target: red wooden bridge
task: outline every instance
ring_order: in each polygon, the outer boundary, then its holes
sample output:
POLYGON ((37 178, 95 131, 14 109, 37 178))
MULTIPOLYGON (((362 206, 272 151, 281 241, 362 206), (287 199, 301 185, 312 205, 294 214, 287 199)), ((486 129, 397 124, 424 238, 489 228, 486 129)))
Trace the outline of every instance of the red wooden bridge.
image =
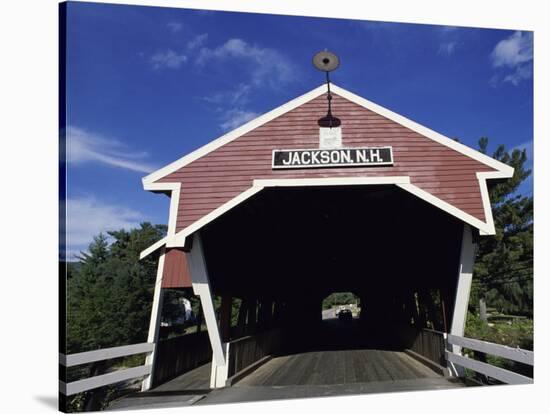
POLYGON ((60 357, 62 365, 69 366, 136 353, 148 354, 143 366, 59 385, 65 396, 132 378, 143 378, 142 392, 117 403, 115 407, 150 404, 168 405, 457 387, 464 386, 465 368, 505 383, 529 383, 533 379, 463 356, 462 347, 533 365, 533 353, 463 337, 477 240, 495 234, 487 186, 513 176, 512 168, 333 84, 332 112, 342 121, 339 127, 327 128, 318 124, 326 109, 326 88, 325 84, 261 116, 144 178, 144 189, 171 196, 167 236, 141 254, 158 254, 159 263, 147 343, 60 357), (164 289, 182 289, 199 297, 207 331, 166 340, 159 340, 160 313, 164 289), (331 292, 352 291, 361 301, 361 317, 346 325, 321 319, 321 302, 331 292), (240 300, 236 326, 231 326, 233 297, 240 300), (216 311, 212 295, 221 297, 221 307, 216 311))

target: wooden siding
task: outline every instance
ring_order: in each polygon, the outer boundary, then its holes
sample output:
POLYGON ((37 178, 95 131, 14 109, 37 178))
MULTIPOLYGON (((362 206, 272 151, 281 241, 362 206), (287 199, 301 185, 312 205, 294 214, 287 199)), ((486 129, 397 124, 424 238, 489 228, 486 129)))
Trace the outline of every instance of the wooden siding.
POLYGON ((168 249, 165 255, 165 259, 163 273, 162 288, 184 288, 192 286, 191 278, 188 270, 186 256, 184 251, 176 248, 168 249))
POLYGON ((314 169, 272 170, 271 165, 272 149, 319 148, 319 127, 316 121, 326 114, 326 96, 322 95, 300 106, 249 132, 159 180, 159 182, 182 182, 176 230, 180 231, 210 212, 251 187, 254 179, 309 178, 360 176, 364 177, 387 176, 410 176, 411 183, 479 219, 486 222, 476 172, 490 171, 494 169, 388 119, 340 96, 334 95, 332 112, 342 120, 342 138, 344 147, 373 146, 393 146, 394 166, 314 169))

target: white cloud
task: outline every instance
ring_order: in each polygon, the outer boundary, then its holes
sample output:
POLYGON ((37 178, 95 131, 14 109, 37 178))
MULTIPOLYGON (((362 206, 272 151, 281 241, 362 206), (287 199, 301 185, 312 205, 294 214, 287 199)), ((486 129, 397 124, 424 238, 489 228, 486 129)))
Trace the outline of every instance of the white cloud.
POLYGON ((112 230, 129 229, 137 227, 145 218, 142 213, 127 207, 109 204, 99 201, 94 197, 88 196, 79 198, 69 198, 66 202, 66 221, 65 225, 67 242, 66 247, 66 256, 68 260, 74 260, 74 255, 87 250, 89 244, 98 233, 112 230))
POLYGON ((244 109, 241 107, 249 101, 249 96, 255 88, 266 87, 278 89, 296 79, 296 67, 281 53, 273 49, 251 44, 242 39, 232 38, 216 48, 201 47, 195 62, 198 66, 203 66, 211 62, 222 62, 232 59, 241 60, 239 65, 250 78, 246 81, 237 83, 229 90, 219 92, 204 98, 207 102, 219 105, 230 105, 234 108, 228 111, 221 119, 221 129, 226 130, 233 129, 257 116, 256 112, 244 109))
POLYGON ((248 102, 248 93, 252 90, 252 86, 246 83, 242 83, 237 85, 234 89, 230 91, 220 92, 214 94, 203 98, 207 102, 215 104, 234 104, 238 103, 242 105, 243 104, 248 102))
MULTIPOLYGON (((517 86, 522 80, 531 78, 533 71, 533 33, 517 31, 507 38, 500 41, 496 45, 490 55, 493 68, 509 71, 510 69, 513 71, 501 76, 497 76, 497 79, 502 79, 503 82, 509 82, 517 86)), ((492 85, 497 84, 493 80, 492 85)))
POLYGON ((166 24, 168 25, 167 26, 172 33, 176 33, 181 31, 183 27, 183 24, 179 22, 170 22, 166 24))
POLYGON ((533 69, 531 64, 527 64, 522 66, 518 66, 514 72, 510 74, 505 76, 503 79, 504 82, 509 82, 516 86, 521 82, 521 80, 527 79, 531 78, 533 73, 533 69))
POLYGON ((437 51, 438 55, 445 56, 449 57, 454 54, 459 46, 464 43, 463 34, 459 31, 459 27, 453 26, 434 26, 434 35, 438 42, 438 49, 437 51))
POLYGON ((533 34, 528 32, 526 33, 517 31, 509 37, 499 42, 491 53, 492 63, 494 67, 508 66, 509 67, 515 67, 523 63, 531 61, 533 58, 533 34))
POLYGON ((438 52, 440 55, 444 55, 448 56, 452 55, 455 51, 458 42, 454 41, 450 41, 448 42, 444 42, 440 44, 438 52))
POLYGON ((208 38, 208 34, 204 33, 196 36, 187 43, 187 49, 189 50, 193 50, 204 45, 208 38))
POLYGON ((257 86, 268 83, 271 87, 290 82, 295 78, 294 67, 287 58, 274 49, 260 47, 252 45, 241 39, 234 38, 228 40, 222 45, 216 48, 202 48, 197 59, 197 64, 202 65, 211 60, 225 60, 231 58, 235 58, 247 60, 250 68, 251 66, 252 84, 257 86))
POLYGON ((68 126, 66 130, 66 152, 67 162, 75 165, 90 162, 94 162, 138 172, 145 173, 150 172, 156 168, 148 163, 142 160, 148 156, 148 153, 131 151, 126 145, 115 139, 109 139, 99 134, 95 133, 73 126, 68 126))
POLYGON ((223 117, 223 121, 220 126, 225 131, 234 129, 243 124, 257 117, 259 114, 255 112, 239 109, 230 109, 223 117))
POLYGON ((170 49, 164 51, 155 53, 151 58, 151 62, 153 66, 153 69, 157 70, 166 68, 173 69, 178 69, 182 64, 188 60, 187 56, 182 53, 178 53, 170 49))

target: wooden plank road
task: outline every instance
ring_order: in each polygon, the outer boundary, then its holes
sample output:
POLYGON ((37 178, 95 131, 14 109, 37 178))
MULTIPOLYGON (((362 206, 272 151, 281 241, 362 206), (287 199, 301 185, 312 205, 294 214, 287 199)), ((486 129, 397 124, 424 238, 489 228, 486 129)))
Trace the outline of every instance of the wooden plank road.
POLYGON ((210 380, 211 364, 207 363, 157 387, 148 391, 130 395, 115 401, 110 404, 108 410, 127 410, 145 408, 162 408, 188 406, 195 403, 211 391, 210 386, 210 380))
POLYGON ((308 352, 274 358, 235 385, 264 386, 305 385, 326 385, 388 381, 409 380, 421 378, 439 378, 438 374, 428 368, 402 352, 371 349, 345 350, 308 352))
POLYGON ((277 357, 268 362, 230 388, 214 390, 203 399, 197 402, 197 405, 266 400, 349 395, 372 393, 395 392, 460 388, 465 386, 459 379, 443 377, 409 356, 402 352, 373 349, 356 350, 315 351, 277 357))
POLYGON ((276 357, 271 360, 231 387, 214 390, 209 389, 210 370, 212 365, 207 364, 180 376, 152 390, 124 398, 111 404, 109 410, 124 410, 142 408, 155 408, 251 401, 376 393, 457 388, 465 385, 457 379, 444 378, 419 362, 402 352, 374 349, 354 349, 352 350, 330 350, 306 352, 276 357))
POLYGON ((378 382, 344 384, 328 385, 303 385, 281 386, 252 386, 244 385, 214 390, 205 398, 198 401, 196 405, 218 404, 286 399, 354 395, 374 393, 422 391, 460 388, 464 386, 459 380, 439 377, 437 378, 424 378, 409 380, 401 380, 390 382, 386 381, 378 382))
POLYGON ((371 333, 369 341, 361 340, 362 328, 356 320, 351 324, 342 324, 336 319, 330 318, 323 321, 323 331, 308 342, 296 340, 297 347, 287 350, 287 354, 274 357, 263 365, 230 387, 213 390, 209 388, 211 364, 207 364, 186 373, 152 390, 119 400, 111 405, 111 409, 127 409, 145 407, 151 408, 247 401, 258 401, 264 399, 280 399, 390 392, 455 388, 465 386, 460 380, 445 378, 411 357, 395 346, 389 346, 386 342, 391 341, 383 335, 371 333))

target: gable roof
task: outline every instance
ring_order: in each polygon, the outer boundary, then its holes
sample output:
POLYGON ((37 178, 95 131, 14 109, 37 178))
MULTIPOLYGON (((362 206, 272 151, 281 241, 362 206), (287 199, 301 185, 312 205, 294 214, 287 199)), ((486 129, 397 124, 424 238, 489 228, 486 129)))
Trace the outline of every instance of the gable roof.
MULTIPOLYGON (((162 247, 184 247, 186 237, 263 189, 270 186, 309 185, 334 185, 334 179, 328 178, 317 180, 297 179, 275 180, 253 180, 251 186, 233 198, 178 231, 175 224, 179 213, 179 201, 182 182, 158 182, 171 174, 271 121, 327 93, 326 83, 260 116, 216 139, 166 166, 142 178, 144 188, 149 191, 171 193, 168 235, 141 253, 142 258, 162 247)), ((494 234, 495 232, 486 180, 496 178, 510 178, 515 170, 509 166, 456 141, 385 108, 335 85, 331 85, 332 92, 341 97, 402 126, 426 138, 455 151, 490 168, 491 171, 484 170, 476 173, 485 220, 480 219, 433 195, 430 191, 426 191, 410 182, 409 177, 387 177, 384 179, 432 204, 478 229, 482 235, 494 234)), ((370 184, 377 184, 380 180, 374 177, 347 177, 336 179, 337 185, 370 184)))
MULTIPOLYGON (((216 139, 160 169, 153 172, 141 179, 145 190, 159 190, 158 184, 154 186, 150 185, 220 147, 225 145, 254 129, 259 127, 279 116, 320 96, 327 92, 326 83, 262 115, 216 139)), ((497 170, 490 178, 510 178, 513 174, 513 168, 493 158, 413 121, 373 102, 359 96, 349 91, 331 83, 331 91, 361 106, 393 121, 434 141, 439 143, 497 170)))

